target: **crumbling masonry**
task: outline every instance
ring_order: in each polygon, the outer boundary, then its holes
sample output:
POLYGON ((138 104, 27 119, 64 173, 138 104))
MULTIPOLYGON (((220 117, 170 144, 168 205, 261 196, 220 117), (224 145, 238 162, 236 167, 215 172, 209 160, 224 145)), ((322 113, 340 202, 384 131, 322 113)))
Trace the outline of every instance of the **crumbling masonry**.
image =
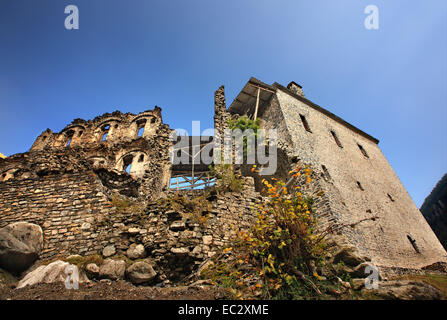
MULTIPOLYGON (((0 228, 15 221, 27 221, 40 225, 44 232, 44 249, 40 257, 46 259, 61 255, 99 253, 105 246, 114 245, 118 252, 124 253, 132 243, 143 243, 149 257, 157 267, 162 279, 178 279, 188 274, 220 248, 230 243, 234 234, 234 226, 247 227, 252 223, 253 214, 251 208, 262 199, 258 180, 250 175, 247 165, 239 168, 245 176, 244 192, 213 195, 209 200, 211 207, 201 213, 208 219, 203 225, 162 205, 158 200, 170 193, 170 178, 174 169, 170 161, 171 129, 162 120, 160 107, 136 115, 117 111, 88 121, 77 119, 57 134, 48 129, 38 137, 29 151, 0 160, 0 228), (144 205, 143 211, 132 213, 119 211, 112 200, 118 195, 144 205)), ((286 88, 279 84, 267 85, 251 77, 228 109, 225 102, 224 87, 219 88, 215 94, 215 134, 222 133, 228 126, 228 119, 244 115, 261 119, 261 126, 266 129, 275 128, 278 133, 278 169, 274 176, 284 178, 293 166, 303 162, 312 166, 314 178, 312 185, 307 192, 311 194, 324 189, 324 196, 316 198, 315 207, 322 223, 333 225, 338 235, 348 243, 355 246, 381 268, 395 268, 418 269, 436 262, 447 262, 447 254, 378 147, 379 141, 305 98, 302 88, 292 81, 286 88)))

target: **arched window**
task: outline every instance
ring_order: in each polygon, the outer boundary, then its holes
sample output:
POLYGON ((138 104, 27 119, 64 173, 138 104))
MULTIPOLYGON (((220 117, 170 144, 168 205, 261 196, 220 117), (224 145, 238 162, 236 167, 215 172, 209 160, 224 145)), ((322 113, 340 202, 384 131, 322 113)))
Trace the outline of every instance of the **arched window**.
POLYGON ((106 125, 102 126, 101 131, 102 129, 102 136, 101 141, 106 141, 110 128, 110 125, 108 124, 104 124, 106 125))
POLYGON ((70 146, 72 139, 74 135, 74 131, 73 130, 69 130, 65 133, 66 139, 65 147, 66 147, 70 146))
POLYGON ((147 121, 146 119, 141 119, 137 121, 137 135, 138 137, 142 137, 144 133, 144 129, 147 121))
POLYGON ((128 155, 123 158, 123 166, 122 170, 125 171, 130 174, 130 172, 133 160, 133 155, 128 155))

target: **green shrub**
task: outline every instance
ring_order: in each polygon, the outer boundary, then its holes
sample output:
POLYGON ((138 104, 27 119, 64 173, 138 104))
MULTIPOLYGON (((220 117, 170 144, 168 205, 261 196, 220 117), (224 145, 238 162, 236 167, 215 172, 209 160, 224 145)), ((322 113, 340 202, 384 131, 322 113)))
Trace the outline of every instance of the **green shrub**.
POLYGON ((232 164, 217 164, 213 166, 210 166, 210 174, 216 177, 216 187, 217 191, 224 192, 240 192, 243 188, 243 181, 241 176, 236 173, 232 164))

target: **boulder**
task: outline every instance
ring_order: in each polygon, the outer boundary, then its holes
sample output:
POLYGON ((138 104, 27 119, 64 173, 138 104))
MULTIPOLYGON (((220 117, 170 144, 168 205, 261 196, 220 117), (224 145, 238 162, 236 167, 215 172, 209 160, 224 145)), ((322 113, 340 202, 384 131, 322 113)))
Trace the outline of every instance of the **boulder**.
POLYGON ((373 293, 379 297, 384 299, 399 300, 437 300, 441 299, 441 294, 439 290, 423 282, 418 281, 406 280, 394 280, 392 281, 381 281, 378 286, 378 289, 362 289, 362 292, 368 293, 368 291, 373 293))
MULTIPOLYGON (((371 275, 373 270, 375 269, 374 265, 368 262, 365 262, 361 263, 356 267, 354 269, 350 274, 352 278, 365 278, 371 275)), ((380 275, 379 278, 380 280, 380 275)))
MULTIPOLYGON (((84 272, 78 270, 77 266, 68 263, 60 260, 58 260, 47 265, 43 265, 28 273, 18 284, 16 288, 19 289, 24 287, 28 285, 32 285, 40 283, 54 283, 59 282, 66 283, 70 278, 74 281, 77 277, 77 284, 88 283, 89 281, 84 272)), ((71 284, 75 284, 72 281, 71 284)))
POLYGON ((100 270, 98 266, 94 263, 90 263, 86 265, 85 269, 86 273, 94 278, 98 277, 99 275, 99 270, 100 270))
POLYGON ((132 283, 137 284, 147 283, 155 278, 157 274, 151 265, 145 262, 136 262, 130 266, 127 270, 127 276, 132 283))
POLYGON ((43 232, 40 226, 25 222, 17 222, 0 229, 0 267, 13 273, 17 274, 27 269, 36 261, 43 246, 43 232))
POLYGON ((334 261, 335 265, 341 261, 346 265, 351 267, 355 267, 360 264, 367 261, 371 260, 367 257, 360 255, 358 251, 355 247, 350 246, 346 246, 338 250, 334 257, 333 263, 334 261))
POLYGON ((131 244, 129 248, 126 253, 127 257, 131 259, 141 259, 145 257, 146 256, 146 252, 144 246, 141 244, 131 244))
POLYGON ((105 258, 111 257, 112 256, 116 254, 116 250, 114 245, 111 245, 107 246, 103 249, 102 254, 105 258))
POLYGON ((125 261, 121 260, 106 259, 102 265, 100 267, 99 271, 99 275, 101 278, 105 278, 115 280, 120 279, 124 279, 125 272, 126 268, 126 264, 125 261))

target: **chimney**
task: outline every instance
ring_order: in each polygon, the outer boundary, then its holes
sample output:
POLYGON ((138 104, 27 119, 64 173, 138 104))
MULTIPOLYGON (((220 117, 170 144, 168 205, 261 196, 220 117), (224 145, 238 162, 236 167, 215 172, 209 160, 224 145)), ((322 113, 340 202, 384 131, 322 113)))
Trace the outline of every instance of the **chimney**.
POLYGON ((305 98, 305 96, 302 89, 302 86, 298 84, 293 81, 287 85, 287 89, 288 89, 292 92, 304 98, 305 98))

